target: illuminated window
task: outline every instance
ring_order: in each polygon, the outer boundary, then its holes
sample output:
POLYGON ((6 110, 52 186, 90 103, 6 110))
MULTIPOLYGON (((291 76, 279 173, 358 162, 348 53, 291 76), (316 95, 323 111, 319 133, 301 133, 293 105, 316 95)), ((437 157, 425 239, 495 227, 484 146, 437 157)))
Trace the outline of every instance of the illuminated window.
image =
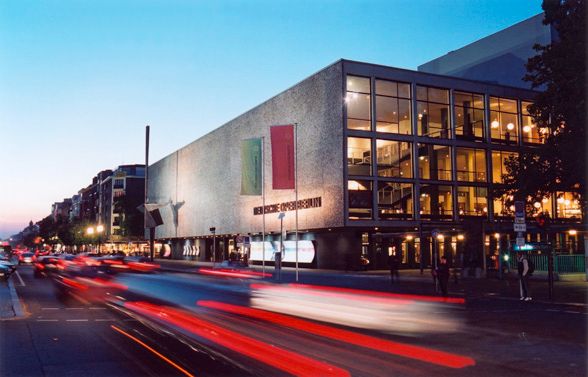
POLYGON ((423 179, 440 180, 452 180, 452 175, 451 152, 451 147, 439 145, 427 144, 418 143, 418 165, 419 177, 423 179))
POLYGON ((461 139, 482 141, 484 137, 484 112, 485 108, 483 95, 464 92, 454 91, 454 101, 455 117, 454 121, 456 138, 461 139))
POLYGON ((348 195, 349 215, 349 219, 372 219, 372 182, 363 180, 350 180, 348 183, 348 195))
POLYGON ((490 97, 490 134, 493 141, 499 141, 507 143, 518 143, 518 130, 519 126, 518 121, 517 100, 513 100, 495 97, 490 97))
POLYGON ((412 178, 412 158, 411 143, 385 140, 377 140, 377 166, 378 176, 387 177, 391 177, 412 178))
POLYGON ((545 130, 541 130, 534 122, 532 118, 529 113, 528 107, 532 105, 532 103, 523 101, 521 104, 522 112, 522 134, 523 142, 528 143, 545 143, 545 133, 544 135, 545 130))
POLYGON ((487 182, 486 173, 486 157, 485 150, 481 149, 467 148, 456 147, 456 165, 457 181, 474 182, 487 182))
POLYGON ((413 185, 407 183, 385 182, 378 182, 378 208, 380 219, 411 219, 413 216, 413 185))
POLYGON ((452 202, 453 198, 451 186, 431 185, 423 185, 420 187, 419 206, 420 215, 422 219, 441 220, 451 220, 453 211, 452 202))
POLYGON ((488 213, 488 192, 486 187, 461 186, 457 188, 457 196, 458 214, 460 217, 467 216, 482 216, 486 217, 488 213))
POLYGON ((518 157, 518 154, 513 152, 497 151, 492 151, 492 181, 495 183, 503 183, 503 175, 507 174, 506 161, 511 157, 518 157))
POLYGON ((514 217, 514 201, 512 197, 508 195, 504 195, 501 197, 493 199, 494 211, 494 217, 514 217))
POLYGON ((569 192, 556 192, 556 214, 557 218, 581 219, 582 215, 579 197, 575 197, 573 193, 569 192))
POLYGON ((418 135, 439 138, 450 138, 449 121, 449 91, 445 89, 441 89, 419 86, 417 86, 417 93, 418 135))
POLYGON ((372 164, 371 153, 371 140, 366 138, 361 138, 347 137, 347 151, 348 173, 350 175, 371 175, 371 168, 372 164))
POLYGON ((381 132, 404 134, 412 134, 411 117, 410 84, 400 83, 384 80, 376 80, 376 131, 381 132))
POLYGON ((371 109, 370 104, 371 92, 370 79, 356 76, 347 76, 347 91, 345 101, 347 108, 347 128, 351 129, 371 131, 371 109))

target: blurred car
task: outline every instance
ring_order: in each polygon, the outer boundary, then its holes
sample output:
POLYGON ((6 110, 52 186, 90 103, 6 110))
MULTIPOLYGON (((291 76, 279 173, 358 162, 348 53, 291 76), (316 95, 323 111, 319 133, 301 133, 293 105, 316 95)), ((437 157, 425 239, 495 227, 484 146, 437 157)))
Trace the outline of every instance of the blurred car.
POLYGON ((52 273, 57 272, 58 268, 58 264, 59 258, 56 256, 51 255, 47 256, 42 256, 37 258, 33 264, 34 270, 34 277, 39 278, 48 276, 52 273))
POLYGON ((19 257, 19 264, 32 264, 35 260, 35 254, 31 252, 23 252, 19 257))
POLYGON ((1 263, 0 264, 0 279, 5 280, 11 275, 14 270, 8 265, 1 263))

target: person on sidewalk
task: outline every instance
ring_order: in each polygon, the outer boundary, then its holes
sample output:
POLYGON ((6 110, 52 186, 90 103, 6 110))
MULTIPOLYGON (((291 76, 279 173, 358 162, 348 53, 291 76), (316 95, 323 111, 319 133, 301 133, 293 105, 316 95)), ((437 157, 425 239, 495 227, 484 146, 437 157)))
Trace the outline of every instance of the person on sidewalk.
POLYGON ((528 275, 529 269, 529 265, 528 260, 525 254, 521 250, 517 254, 518 269, 518 273, 520 285, 520 301, 529 301, 533 299, 529 296, 528 275))
POLYGON ((442 256, 436 270, 436 276, 438 280, 443 297, 448 295, 448 282, 450 274, 449 265, 445 256, 442 256))
POLYGON ((388 262, 390 270, 390 283, 393 285, 395 278, 397 282, 399 279, 399 270, 398 272, 399 264, 399 260, 395 247, 393 247, 392 253, 389 255, 388 262))

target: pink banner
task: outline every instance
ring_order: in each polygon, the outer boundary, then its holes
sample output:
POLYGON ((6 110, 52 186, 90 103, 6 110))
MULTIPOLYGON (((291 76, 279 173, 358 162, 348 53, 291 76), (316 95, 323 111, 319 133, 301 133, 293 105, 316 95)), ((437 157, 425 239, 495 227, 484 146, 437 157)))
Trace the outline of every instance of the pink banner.
POLYGON ((270 128, 271 134, 272 168, 272 189, 295 189, 294 142, 294 125, 283 125, 281 126, 273 126, 270 128))

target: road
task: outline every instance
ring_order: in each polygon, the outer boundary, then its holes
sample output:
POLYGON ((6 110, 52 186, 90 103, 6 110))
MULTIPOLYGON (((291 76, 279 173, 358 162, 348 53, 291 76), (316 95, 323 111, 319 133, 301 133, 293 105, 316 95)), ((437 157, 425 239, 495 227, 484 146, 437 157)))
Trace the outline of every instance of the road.
MULTIPOLYGON (((265 284, 243 279, 232 279, 181 273, 121 274, 115 280, 117 286, 124 287, 105 302, 81 303, 75 300, 58 301, 49 280, 33 278, 30 266, 18 269, 24 285, 16 279, 17 290, 28 314, 27 318, 1 322, 2 359, 0 376, 89 376, 196 375, 283 375, 428 376, 432 375, 581 376, 586 375, 586 314, 583 308, 538 302, 529 303, 476 295, 464 305, 439 303, 425 296, 392 296, 388 294, 358 295, 350 282, 346 288, 265 284)), ((314 284, 328 283, 329 277, 316 276, 314 284)), ((365 280, 360 278, 355 286, 363 287, 365 280)))

